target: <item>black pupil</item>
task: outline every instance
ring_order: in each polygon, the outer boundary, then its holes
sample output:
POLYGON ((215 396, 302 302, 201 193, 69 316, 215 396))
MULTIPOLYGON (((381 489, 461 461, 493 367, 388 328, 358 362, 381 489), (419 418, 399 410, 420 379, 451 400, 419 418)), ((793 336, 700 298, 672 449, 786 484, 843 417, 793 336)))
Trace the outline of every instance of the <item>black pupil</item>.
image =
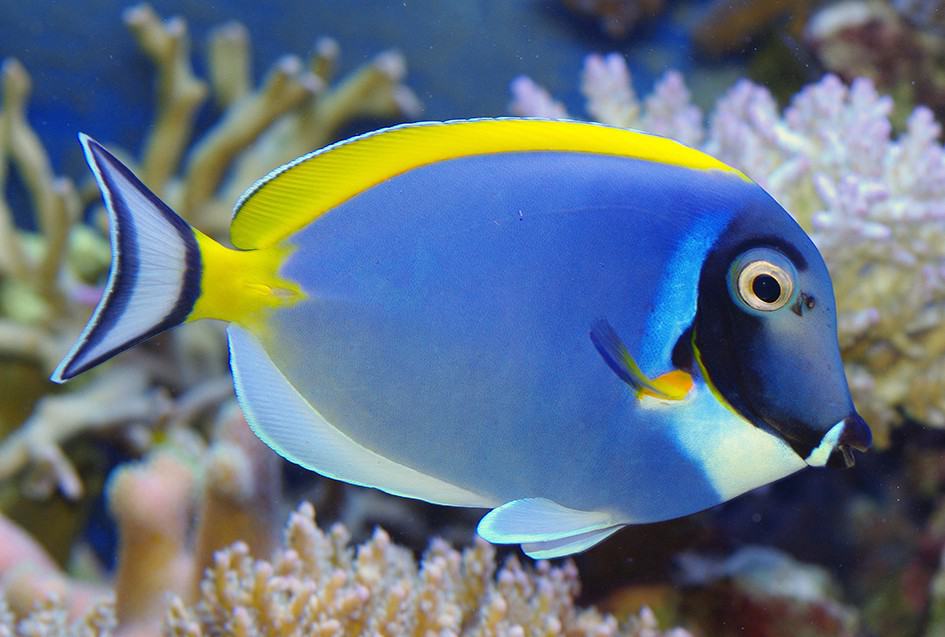
POLYGON ((766 303, 773 303, 779 299, 781 295, 781 287, 777 280, 772 276, 767 274, 761 274, 752 280, 752 291, 757 297, 766 303))

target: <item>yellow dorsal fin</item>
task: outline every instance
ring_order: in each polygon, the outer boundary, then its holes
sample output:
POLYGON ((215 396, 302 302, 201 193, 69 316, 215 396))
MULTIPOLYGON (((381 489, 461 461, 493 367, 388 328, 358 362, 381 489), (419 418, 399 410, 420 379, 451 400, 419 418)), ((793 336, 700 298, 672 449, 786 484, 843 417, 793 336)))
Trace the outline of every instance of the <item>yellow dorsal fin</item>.
POLYGON ((544 151, 584 152, 626 157, 703 170, 721 170, 748 180, 741 172, 706 154, 669 139, 630 130, 576 121, 505 118, 416 123, 393 127, 346 140, 304 156, 277 169, 251 187, 236 204, 230 238, 234 246, 245 249, 271 246, 300 229, 329 210, 368 188, 408 170, 440 161, 467 156, 507 152, 544 151))

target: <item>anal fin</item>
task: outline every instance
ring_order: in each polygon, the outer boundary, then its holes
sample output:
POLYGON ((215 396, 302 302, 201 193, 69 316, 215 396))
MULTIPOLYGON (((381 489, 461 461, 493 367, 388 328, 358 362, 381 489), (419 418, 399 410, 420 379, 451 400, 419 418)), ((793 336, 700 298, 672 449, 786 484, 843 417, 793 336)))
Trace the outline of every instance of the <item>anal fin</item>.
POLYGON ((328 477, 363 486, 373 487, 397 495, 453 506, 486 507, 495 505, 491 499, 397 462, 365 447, 329 422, 301 395, 274 363, 259 340, 250 331, 232 323, 228 328, 231 364, 237 396, 250 427, 266 444, 288 460, 328 477))
POLYGON ((570 508, 545 498, 525 498, 506 503, 487 514, 479 523, 477 531, 487 541, 498 544, 522 543, 524 551, 531 556, 542 558, 558 557, 582 551, 601 541, 625 524, 609 513, 597 511, 583 511, 570 508))

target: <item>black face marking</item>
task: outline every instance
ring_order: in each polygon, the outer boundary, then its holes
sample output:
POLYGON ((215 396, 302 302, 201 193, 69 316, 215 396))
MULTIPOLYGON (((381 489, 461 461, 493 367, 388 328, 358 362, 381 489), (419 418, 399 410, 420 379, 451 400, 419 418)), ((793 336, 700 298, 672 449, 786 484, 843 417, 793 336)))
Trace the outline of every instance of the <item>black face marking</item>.
POLYGON ((698 305, 695 324, 696 345, 700 353, 700 358, 714 385, 737 412, 748 417, 757 426, 768 429, 767 425, 758 418, 750 417, 754 413, 743 395, 742 388, 751 382, 752 378, 742 378, 743 369, 737 358, 738 350, 753 342, 762 328, 760 319, 737 309, 731 299, 728 289, 729 268, 734 258, 746 250, 759 245, 755 242, 739 242, 734 248, 723 244, 718 245, 708 254, 701 273, 698 294, 698 305))
POLYGON ((841 434, 846 435, 848 421, 854 413, 836 337, 836 321, 828 270, 812 241, 789 215, 770 197, 742 201, 702 261, 698 284, 696 313, 692 328, 694 350, 700 371, 725 402, 746 421, 784 441, 802 460, 808 460, 830 430, 844 422, 841 434), (789 297, 785 282, 772 271, 762 269, 742 278, 745 268, 740 267, 745 259, 752 263, 769 261, 789 271, 792 288, 787 304, 768 310, 755 294, 766 294, 763 286, 753 289, 754 277, 770 273, 781 284, 783 297, 789 297), (757 304, 746 302, 749 295, 757 304))
POLYGON ((692 372, 693 368, 694 358, 692 346, 692 325, 690 325, 680 336, 673 348, 671 357, 672 363, 675 369, 692 372))
MULTIPOLYGON (((818 431, 796 417, 791 409, 784 409, 785 401, 798 401, 797 395, 783 395, 764 380, 772 365, 784 365, 792 362, 771 360, 766 349, 765 330, 772 316, 763 316, 747 311, 736 302, 730 291, 731 266, 739 255, 753 249, 773 249, 789 260, 799 274, 808 268, 808 262, 794 245, 777 235, 757 234, 748 217, 742 217, 723 232, 713 249, 707 254, 700 276, 697 313, 694 324, 695 344, 709 379, 732 408, 757 427, 782 439, 803 459, 819 444, 824 432, 818 431)), ((752 291, 762 299, 775 297, 770 281, 752 281, 752 291)), ((790 307, 803 312, 808 302, 798 294, 798 301, 790 307)))

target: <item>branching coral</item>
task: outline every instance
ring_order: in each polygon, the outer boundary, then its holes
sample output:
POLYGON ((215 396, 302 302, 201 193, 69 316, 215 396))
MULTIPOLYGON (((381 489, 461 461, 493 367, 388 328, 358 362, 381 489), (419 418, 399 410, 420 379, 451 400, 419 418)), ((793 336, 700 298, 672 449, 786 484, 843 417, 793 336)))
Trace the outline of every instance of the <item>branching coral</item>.
POLYGON ((109 508, 118 525, 120 540, 117 568, 112 581, 84 582, 65 574, 24 531, 11 522, 0 519, 0 588, 16 615, 26 616, 36 602, 54 596, 73 619, 89 612, 102 613, 99 607, 113 596, 112 611, 120 634, 155 634, 166 609, 166 595, 173 592, 185 599, 193 598, 204 569, 213 563, 213 553, 240 539, 255 552, 268 554, 276 544, 276 531, 272 522, 281 515, 280 459, 251 434, 235 404, 231 404, 220 413, 211 445, 207 446, 200 437, 186 429, 177 430, 142 461, 122 465, 111 474, 106 490, 109 508))
MULTIPOLYGON (((89 178, 78 191, 68 179, 58 178, 26 115, 31 78, 19 63, 8 59, 1 70, 3 101, 0 113, 0 383, 0 480, 8 500, 16 477, 20 496, 47 496, 57 491, 70 500, 83 494, 83 480, 62 446, 82 434, 109 432, 134 453, 144 453, 157 440, 192 441, 152 455, 144 463, 124 465, 109 479, 108 497, 122 537, 115 581, 114 616, 119 634, 155 634, 168 591, 190 600, 215 551, 239 539, 258 554, 269 554, 276 542, 272 522, 280 517, 279 474, 281 460, 250 433, 235 410, 225 417, 209 448, 189 431, 208 422, 205 416, 233 396, 219 325, 192 325, 161 338, 159 347, 141 347, 55 393, 46 379, 98 301, 110 251, 99 217, 90 224, 80 222, 82 207, 99 199, 89 178), (20 228, 4 195, 11 165, 29 193, 37 230, 20 228)), ((177 17, 163 22, 147 4, 127 10, 124 21, 158 72, 155 122, 143 144, 140 162, 129 152, 112 146, 154 190, 207 233, 225 235, 232 204, 244 188, 276 166, 331 141, 337 130, 355 117, 392 118, 419 112, 417 97, 401 83, 406 67, 397 52, 386 52, 333 85, 332 80, 339 49, 331 39, 319 40, 309 61, 288 55, 277 62, 258 88, 253 88, 248 32, 241 24, 229 23, 211 32, 207 80, 192 71, 186 23, 177 17), (220 118, 194 143, 195 117, 211 96, 220 118)), ((69 621, 102 594, 102 582, 90 586, 70 578, 28 538, 30 532, 5 519, 0 526, 0 547, 23 549, 37 568, 17 569, 13 557, 0 563, 0 586, 17 617, 26 616, 38 591, 58 593, 62 603, 45 605, 19 624, 18 634, 62 634, 69 621)), ((74 634, 98 634, 106 629, 108 612, 98 610, 74 634)))
POLYGON ((700 623, 710 634, 720 637, 748 632, 774 637, 851 637, 860 634, 856 612, 839 601, 833 577, 821 567, 801 563, 775 549, 756 546, 744 546, 723 560, 683 553, 679 559, 683 583, 697 586, 687 603, 699 609, 694 614, 705 615, 700 623))
MULTIPOLYGON (((11 409, 0 410, 0 435, 17 426, 38 399, 27 421, 0 443, 0 481, 29 470, 44 494, 55 488, 72 499, 81 494, 81 481, 60 446, 83 432, 107 429, 144 441, 155 425, 190 425, 196 416, 230 396, 224 342, 216 325, 194 325, 166 337, 162 351, 139 349, 120 358, 88 385, 73 383, 68 394, 43 396, 51 387, 43 382, 78 333, 100 293, 98 285, 109 263, 109 246, 101 229, 79 222, 83 202, 96 202, 99 194, 89 179, 78 195, 71 181, 54 176, 49 159, 26 117, 30 80, 24 67, 9 59, 2 68, 3 109, 0 113, 0 371, 5 389, 2 403, 13 402, 11 409), (38 233, 19 229, 3 194, 11 162, 31 196, 38 233), (38 386, 32 396, 22 388, 38 386)), ((411 91, 400 83, 406 68, 399 54, 387 51, 336 84, 331 83, 339 48, 331 39, 320 40, 307 63, 292 55, 279 59, 258 88, 252 88, 249 36, 244 26, 231 22, 211 32, 207 80, 198 77, 192 69, 186 23, 178 17, 163 22, 149 5, 139 5, 126 11, 125 20, 140 47, 156 66, 157 98, 155 121, 144 141, 140 162, 129 152, 112 146, 156 192, 205 232, 225 236, 232 205, 246 186, 278 165, 330 142, 338 129, 357 117, 388 118, 418 113, 420 105, 411 91), (220 118, 195 144, 192 139, 197 112, 211 96, 220 118)))
POLYGON ((682 628, 660 633, 654 615, 646 610, 623 621, 591 609, 577 609, 578 577, 572 562, 555 568, 544 562, 528 567, 513 557, 497 570, 494 547, 480 540, 462 553, 435 539, 418 566, 410 550, 394 545, 384 530, 377 529, 369 541, 352 549, 348 531, 339 524, 324 532, 316 525, 313 506, 304 503, 290 516, 282 548, 271 553, 272 518, 259 503, 264 497, 279 502, 264 464, 275 462, 271 453, 249 434, 238 415, 224 417, 215 445, 206 452, 185 443, 168 450, 154 451, 147 462, 119 469, 110 482, 110 507, 118 521, 122 539, 113 603, 101 588, 72 580, 60 572, 43 553, 11 525, 0 525, 0 544, 42 566, 8 583, 6 593, 21 620, 17 621, 0 597, 0 635, 167 635, 194 637, 202 635, 420 635, 517 636, 532 635, 688 637, 682 628), (223 539, 232 536, 231 521, 250 517, 257 529, 243 528, 244 538, 264 538, 253 547, 241 540, 220 551, 223 539), (187 528, 196 504, 201 510, 196 547, 187 528), (206 470, 197 473, 193 467, 207 464, 206 470), (194 480, 204 483, 201 489, 193 489, 194 480), (203 565, 201 555, 213 558, 203 565))
POLYGON ((233 204, 247 187, 274 168, 331 141, 335 132, 349 120, 360 117, 385 118, 416 115, 420 107, 416 96, 400 82, 406 71, 400 54, 386 51, 336 85, 331 85, 339 49, 329 38, 319 41, 307 63, 292 54, 277 61, 258 89, 252 89, 249 36, 246 28, 236 22, 224 25, 211 32, 209 44, 209 82, 195 77, 191 66, 186 25, 179 17, 163 22, 148 5, 141 5, 128 10, 124 17, 142 49, 154 62, 158 75, 158 104, 156 122, 144 146, 138 174, 177 211, 205 231, 224 236, 233 204), (221 112, 218 122, 186 153, 197 111, 209 94, 221 112), (223 183, 225 174, 233 175, 223 183))
MULTIPOLYGON (((176 599, 169 612, 168 633, 182 637, 224 633, 248 635, 334 635, 338 634, 413 635, 659 635, 652 617, 647 613, 621 625, 613 617, 573 607, 578 585, 574 564, 553 568, 545 562, 528 569, 513 557, 497 572, 493 546, 481 541, 460 553, 441 541, 433 541, 417 568, 412 553, 393 544, 386 533, 378 529, 367 543, 351 550, 345 528, 337 525, 325 533, 315 525, 314 510, 306 504, 290 517, 285 546, 271 561, 255 561, 242 543, 220 553, 202 583, 199 601, 190 609, 176 599)), ((681 636, 689 634, 682 630, 672 633, 681 636)))
MULTIPOLYGON (((641 105, 631 89, 625 63, 618 55, 588 57, 581 84, 590 116, 611 125, 644 129, 697 146, 746 172, 776 197, 809 232, 824 254, 832 274, 839 307, 839 329, 844 358, 857 405, 874 428, 879 444, 885 444, 889 427, 901 420, 900 411, 931 426, 945 427, 945 205, 945 152, 938 140, 941 129, 928 109, 915 109, 903 134, 894 138, 890 121, 892 99, 878 95, 868 80, 856 80, 849 87, 831 75, 800 92, 782 113, 767 89, 746 81, 739 82, 718 102, 706 128, 679 75, 669 72, 641 105)), ((545 116, 553 99, 527 78, 513 81, 512 112, 545 116)))
MULTIPOLYGON (((23 67, 11 59, 2 66, 3 108, 0 118, 0 257, 0 370, 5 378, 3 402, 22 401, 28 408, 30 399, 38 398, 20 389, 24 376, 47 377, 86 317, 97 295, 83 280, 85 273, 100 274, 108 261, 108 244, 100 234, 78 222, 81 205, 71 181, 53 176, 50 161, 25 115, 31 80, 23 67), (14 166, 31 197, 38 233, 18 228, 2 193, 9 163, 14 166)), ((152 422, 161 412, 140 371, 126 370, 114 377, 114 385, 105 388, 101 383, 86 387, 71 396, 48 396, 42 399, 27 422, 0 444, 0 480, 9 478, 29 465, 36 470, 34 484, 51 482, 73 498, 81 491, 77 474, 60 450, 60 443, 80 431, 133 422, 152 422)), ((0 415, 0 432, 14 425, 0 415)), ((19 412, 5 404, 1 414, 19 412)))

